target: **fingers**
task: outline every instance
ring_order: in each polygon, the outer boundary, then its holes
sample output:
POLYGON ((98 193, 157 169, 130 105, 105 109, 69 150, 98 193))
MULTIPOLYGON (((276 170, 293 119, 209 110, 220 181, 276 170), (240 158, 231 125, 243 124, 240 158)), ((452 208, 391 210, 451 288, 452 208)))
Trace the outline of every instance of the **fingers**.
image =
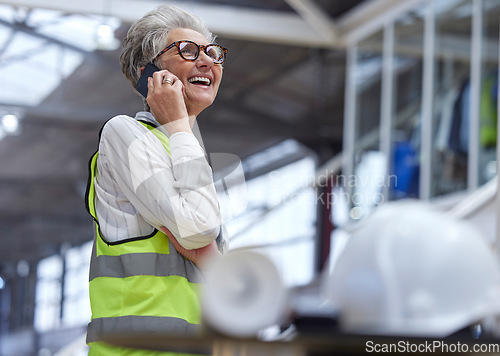
POLYGON ((166 234, 169 239, 172 239, 176 241, 177 243, 177 241, 174 236, 166 227, 162 226, 161 228, 160 226, 160 230, 166 234))
MULTIPOLYGON (((154 72, 153 76, 148 78, 148 94, 146 100, 155 119, 162 125, 183 119, 187 121, 189 116, 187 112, 184 95, 184 86, 181 80, 169 71, 165 70, 154 72)), ((188 132, 190 131, 189 121, 187 125, 183 124, 182 128, 175 127, 170 129, 170 134, 181 130, 188 132)))
POLYGON ((179 243, 172 233, 165 227, 164 226, 160 227, 160 229, 162 232, 166 234, 169 240, 173 245, 176 250, 182 254, 183 250, 185 250, 179 243))
POLYGON ((166 234, 170 242, 173 246, 177 252, 178 252, 183 256, 189 259, 190 255, 190 251, 181 246, 180 244, 174 236, 166 227, 162 226, 161 228, 160 226, 160 230, 166 234))
POLYGON ((164 88, 162 87, 167 86, 169 85, 174 87, 175 83, 179 82, 178 78, 173 74, 166 70, 161 70, 163 71, 158 71, 153 74, 153 86, 155 87, 164 88))
POLYGON ((181 83, 176 76, 172 74, 166 70, 158 71, 154 73, 153 72, 153 76, 148 78, 148 93, 152 94, 156 91, 163 89, 169 86, 176 87, 181 83))

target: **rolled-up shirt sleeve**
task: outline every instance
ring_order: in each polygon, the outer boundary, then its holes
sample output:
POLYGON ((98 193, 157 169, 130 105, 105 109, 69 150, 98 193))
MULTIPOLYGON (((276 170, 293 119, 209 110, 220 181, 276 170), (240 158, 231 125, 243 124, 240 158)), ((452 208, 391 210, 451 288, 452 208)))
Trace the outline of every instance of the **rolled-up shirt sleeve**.
POLYGON ((112 175, 123 194, 143 220, 158 229, 163 226, 169 229, 184 248, 191 249, 203 247, 215 240, 219 233, 221 222, 221 215, 211 169, 207 161, 203 150, 195 136, 188 133, 176 133, 169 138, 170 156, 156 136, 141 124, 133 119, 115 118, 104 127, 101 135, 100 154, 98 165, 105 169, 112 175))

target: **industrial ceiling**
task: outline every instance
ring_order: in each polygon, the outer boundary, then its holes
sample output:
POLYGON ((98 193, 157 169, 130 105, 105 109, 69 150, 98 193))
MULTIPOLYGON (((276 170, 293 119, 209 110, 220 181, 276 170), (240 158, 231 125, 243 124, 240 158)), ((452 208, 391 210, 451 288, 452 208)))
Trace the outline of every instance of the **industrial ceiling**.
MULTIPOLYGON (((119 49, 106 50, 86 47, 78 29, 63 32, 58 26, 63 22, 74 24, 84 20, 106 19, 116 24, 115 37, 123 40, 130 23, 164 1, 120 0, 100 0, 80 2, 58 0, 0 1, 0 25, 3 31, 0 35, 0 114, 14 113, 22 117, 19 129, 0 140, 0 273, 22 259, 32 262, 59 252, 62 245, 77 246, 92 239, 92 224, 83 204, 88 158, 96 149, 99 130, 105 121, 117 114, 133 115, 142 108, 142 103, 121 73, 118 61, 119 49), (56 83, 52 83, 53 77, 59 77, 56 83)), ((316 154, 319 163, 325 162, 341 150, 345 71, 345 46, 365 18, 394 5, 396 0, 365 1, 361 0, 241 0, 213 1, 167 1, 199 15, 218 36, 218 42, 229 49, 228 59, 224 66, 224 77, 216 102, 198 117, 205 149, 209 152, 223 152, 238 155, 241 160, 287 139, 294 139, 306 149, 316 154)), ((249 176, 257 172, 246 172, 249 176)))

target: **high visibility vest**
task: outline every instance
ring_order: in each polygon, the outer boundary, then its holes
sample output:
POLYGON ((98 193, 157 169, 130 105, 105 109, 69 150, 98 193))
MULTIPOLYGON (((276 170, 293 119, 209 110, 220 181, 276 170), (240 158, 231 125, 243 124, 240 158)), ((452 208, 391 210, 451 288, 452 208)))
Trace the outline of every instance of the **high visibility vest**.
POLYGON ((496 78, 488 77, 482 82, 480 101, 480 141, 483 148, 492 148, 496 146, 497 140, 497 103, 493 94, 494 88, 496 84, 496 78))
MULTIPOLYGON (((201 274, 194 264, 183 257, 171 246, 166 235, 158 230, 147 236, 132 237, 128 239, 116 242, 107 242, 100 230, 95 208, 95 192, 94 183, 98 151, 90 159, 90 173, 86 196, 87 209, 95 221, 95 236, 90 266, 89 289, 92 317, 88 327, 87 343, 90 347, 89 355, 134 355, 175 355, 171 353, 144 351, 115 347, 99 341, 101 335, 108 333, 130 333, 135 331, 143 333, 153 333, 165 335, 194 335, 199 331, 201 316, 198 292, 201 274)), ((140 122, 145 126, 159 139, 170 156, 169 139, 149 123, 140 122)))

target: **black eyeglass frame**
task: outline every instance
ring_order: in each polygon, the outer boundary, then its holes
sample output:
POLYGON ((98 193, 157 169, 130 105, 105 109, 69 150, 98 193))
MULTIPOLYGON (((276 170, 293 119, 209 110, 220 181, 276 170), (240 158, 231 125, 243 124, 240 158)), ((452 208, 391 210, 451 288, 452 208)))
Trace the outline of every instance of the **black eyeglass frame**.
POLYGON ((188 40, 181 40, 172 43, 165 48, 157 54, 153 60, 155 60, 165 53, 174 46, 177 47, 179 54, 184 60, 195 61, 199 56, 201 50, 203 50, 205 54, 211 58, 207 52, 208 47, 216 47, 221 49, 223 54, 221 62, 217 62, 213 59, 214 64, 224 64, 228 50, 225 48, 217 44, 200 45, 192 41, 188 40), (183 56, 180 46, 181 43, 191 43, 198 47, 198 51, 195 58, 190 59, 183 56))

